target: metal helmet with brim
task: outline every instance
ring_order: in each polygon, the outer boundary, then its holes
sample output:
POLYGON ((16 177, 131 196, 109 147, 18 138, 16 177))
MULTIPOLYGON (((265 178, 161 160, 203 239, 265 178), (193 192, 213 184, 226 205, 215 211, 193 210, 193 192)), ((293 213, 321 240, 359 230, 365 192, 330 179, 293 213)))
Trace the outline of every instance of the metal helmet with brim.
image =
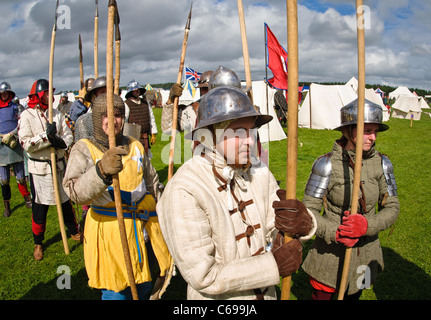
MULTIPOLYGON (((364 108, 364 124, 375 124, 379 125, 379 131, 385 131, 389 129, 389 126, 383 123, 383 109, 378 104, 374 103, 369 100, 365 99, 364 108)), ((358 102, 357 98, 340 109, 340 118, 341 122, 340 126, 333 130, 341 131, 342 128, 351 125, 357 125, 358 102)))
POLYGON ((248 117, 256 117, 256 127, 259 127, 271 121, 273 117, 269 115, 263 115, 255 109, 248 96, 240 89, 233 87, 225 87, 221 86, 211 90, 202 97, 198 111, 196 128, 185 137, 188 139, 193 139, 194 134, 197 130, 208 127, 214 124, 230 120, 235 120, 248 117))

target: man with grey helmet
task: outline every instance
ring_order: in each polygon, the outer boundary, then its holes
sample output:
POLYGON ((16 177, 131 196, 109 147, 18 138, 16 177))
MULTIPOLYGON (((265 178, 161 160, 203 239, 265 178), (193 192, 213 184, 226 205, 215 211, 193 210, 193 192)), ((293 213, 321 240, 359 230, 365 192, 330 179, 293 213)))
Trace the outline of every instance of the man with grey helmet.
POLYGON ((273 117, 257 112, 247 95, 237 88, 221 86, 209 91, 200 101, 196 128, 185 137, 200 141, 194 152, 193 157, 182 165, 169 181, 157 206, 162 232, 175 263, 188 285, 187 299, 277 299, 275 285, 279 284, 281 276, 288 276, 298 269, 302 259, 302 242, 313 236, 316 225, 312 214, 299 200, 285 201, 285 191, 281 190, 267 166, 255 158, 256 132, 258 127, 270 121, 273 117), (291 242, 284 243, 284 232, 295 237, 291 242))
POLYGON ((341 138, 335 141, 331 152, 319 157, 314 163, 305 190, 303 202, 314 214, 317 222, 316 238, 302 266, 305 271, 310 277, 310 283, 313 288, 312 299, 319 300, 330 300, 337 291, 340 282, 342 265, 346 247, 352 247, 351 271, 347 280, 347 288, 344 299, 359 299, 362 290, 374 282, 378 273, 383 270, 383 256, 378 234, 395 223, 400 209, 397 194, 397 190, 392 163, 387 156, 381 154, 376 150, 375 141, 378 133, 387 130, 389 126, 382 122, 383 115, 381 107, 365 99, 364 117, 363 154, 358 209, 358 214, 350 215, 356 144, 357 104, 357 99, 341 108, 341 125, 335 129, 342 132, 341 138), (364 280, 364 270, 359 268, 366 268, 364 280), (319 214, 323 207, 323 215, 319 214))
POLYGON ((19 106, 13 101, 15 94, 12 90, 10 84, 5 81, 0 84, 0 174, 2 195, 5 208, 4 217, 9 217, 12 213, 10 205, 11 194, 10 179, 10 168, 13 167, 19 190, 24 199, 27 208, 31 208, 31 197, 27 187, 27 183, 25 179, 25 170, 23 149, 18 142, 17 130, 19 114, 19 106))

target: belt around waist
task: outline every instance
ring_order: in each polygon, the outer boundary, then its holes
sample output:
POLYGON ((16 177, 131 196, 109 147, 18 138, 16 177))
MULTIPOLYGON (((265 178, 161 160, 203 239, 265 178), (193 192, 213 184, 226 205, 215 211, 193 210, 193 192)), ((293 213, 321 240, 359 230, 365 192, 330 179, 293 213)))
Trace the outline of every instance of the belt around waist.
MULTIPOLYGON (((156 211, 148 211, 146 210, 137 212, 137 207, 135 206, 124 206, 122 207, 123 211, 123 218, 137 219, 141 220, 148 221, 150 217, 158 216, 156 211)), ((110 208, 98 206, 93 206, 92 204, 91 208, 97 213, 106 216, 117 217, 117 213, 115 207, 110 208)))

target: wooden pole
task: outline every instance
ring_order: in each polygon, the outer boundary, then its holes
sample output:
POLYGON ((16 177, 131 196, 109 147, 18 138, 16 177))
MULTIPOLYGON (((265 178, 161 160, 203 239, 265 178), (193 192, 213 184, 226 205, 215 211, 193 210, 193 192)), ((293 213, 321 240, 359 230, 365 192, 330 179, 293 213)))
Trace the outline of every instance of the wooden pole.
MULTIPOLYGON (((356 0, 357 16, 357 34, 358 56, 358 104, 357 125, 356 146, 355 157, 354 176, 351 207, 350 214, 357 214, 359 194, 361 173, 363 143, 364 121, 365 88, 365 47, 364 24, 362 6, 362 0, 356 0)), ((338 300, 343 300, 348 278, 352 248, 348 246, 346 249, 341 280, 339 289, 338 300)))
MULTIPOLYGON (((170 149, 169 157, 168 176, 168 181, 173 177, 174 157, 175 148, 177 125, 178 113, 178 109, 179 97, 174 97, 173 116, 171 136, 170 149)), ((187 47, 188 36, 190 29, 191 18, 192 8, 192 3, 191 5, 189 14, 185 28, 184 36, 180 61, 179 70, 177 78, 177 84, 181 84, 182 75, 184 67, 185 56, 187 47)))
MULTIPOLYGON (((287 23, 288 45, 288 121, 287 144, 287 167, 286 190, 286 199, 296 199, 297 162, 298 127, 298 57, 297 4, 297 0, 287 0, 287 23)), ((281 300, 290 300, 291 276, 282 278, 282 283, 281 300)), ((286 243, 292 240, 291 236, 285 235, 285 241, 286 243)))
MULTIPOLYGON (((56 153, 54 147, 50 147, 51 165, 53 181, 54 190, 56 202, 58 216, 60 229, 64 248, 65 254, 67 255, 70 253, 64 224, 64 220, 61 201, 59 191, 56 161, 56 153)), ((52 32, 50 53, 49 68, 49 94, 48 101, 49 123, 53 123, 53 73, 54 55, 55 41, 57 26, 57 12, 59 1, 57 0, 56 9, 55 20, 52 32)))
POLYGON ((116 7, 115 22, 115 75, 114 88, 114 92, 117 96, 118 95, 120 94, 119 90, 120 84, 120 55, 121 41, 121 37, 119 25, 120 23, 120 19, 118 11, 118 7, 116 7))
POLYGON ((244 64, 246 80, 247 90, 247 94, 251 100, 252 104, 253 102, 252 87, 252 80, 251 76, 250 63, 248 45, 246 31, 246 27, 242 0, 237 0, 237 2, 239 18, 241 34, 243 52, 244 64))
POLYGON ((97 75, 99 74, 98 69, 98 21, 99 17, 98 10, 98 0, 95 0, 96 10, 95 8, 94 25, 94 76, 96 80, 99 76, 97 75))
MULTIPOLYGON (((109 148, 116 148, 114 121, 113 90, 114 86, 113 81, 113 46, 114 24, 116 9, 116 0, 110 0, 108 6, 108 16, 107 39, 106 69, 107 105, 107 111, 109 135, 109 148)), ((117 174, 112 176, 117 218, 119 225, 120 236, 129 282, 133 299, 138 301, 138 295, 131 261, 124 220, 119 179, 117 174)))
POLYGON ((80 88, 81 90, 84 86, 84 78, 83 67, 83 63, 82 46, 81 36, 79 33, 79 61, 80 79, 80 88))

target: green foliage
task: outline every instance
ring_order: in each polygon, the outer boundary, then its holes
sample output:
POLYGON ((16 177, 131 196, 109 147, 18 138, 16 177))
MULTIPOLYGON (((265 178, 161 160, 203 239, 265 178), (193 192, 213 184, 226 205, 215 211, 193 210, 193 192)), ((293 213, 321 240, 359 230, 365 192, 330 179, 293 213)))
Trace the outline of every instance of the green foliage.
MULTIPOLYGON (((378 277, 371 290, 365 290, 361 299, 371 300, 380 299, 431 299, 431 224, 428 205, 429 199, 428 193, 431 188, 431 169, 429 158, 431 151, 431 120, 427 115, 423 115, 422 120, 414 122, 410 128, 410 120, 391 119, 387 122, 390 127, 388 131, 379 134, 377 141, 377 150, 390 156, 393 162, 401 207, 401 212, 392 234, 387 230, 380 233, 385 265, 385 269, 378 277)), ((75 242, 69 238, 70 254, 65 256, 58 223, 56 207, 51 207, 48 214, 47 230, 44 243, 45 251, 44 259, 38 262, 33 259, 33 241, 31 229, 31 210, 24 207, 24 202, 12 177, 11 181, 12 193, 11 205, 13 212, 10 218, 0 217, 0 299, 5 300, 32 299, 100 299, 100 291, 88 287, 83 255, 83 245, 75 242), (58 273, 57 268, 62 265, 69 266, 71 273, 71 289, 61 290, 57 288, 58 273)), ((302 199, 306 183, 312 164, 317 157, 330 151, 334 142, 340 135, 338 131, 299 129, 298 133, 299 141, 298 149, 297 198, 302 199)), ((282 188, 286 188, 286 158, 287 140, 270 142, 264 146, 269 150, 269 166, 282 188)), ((159 175, 161 182, 167 183, 169 144, 169 137, 158 132, 156 144, 152 148, 153 157, 152 162, 159 175)), ((292 277, 291 299, 305 300, 310 299, 311 291, 307 275, 300 269, 292 277)), ((162 299, 186 299, 186 285, 178 271, 162 299)), ((183 134, 180 133, 176 147, 175 168, 179 167, 181 162, 188 158, 190 146, 183 143, 183 134)), ((160 120, 162 109, 153 109, 160 131, 160 120)), ((313 242, 309 241, 304 246, 304 257, 313 242)))

